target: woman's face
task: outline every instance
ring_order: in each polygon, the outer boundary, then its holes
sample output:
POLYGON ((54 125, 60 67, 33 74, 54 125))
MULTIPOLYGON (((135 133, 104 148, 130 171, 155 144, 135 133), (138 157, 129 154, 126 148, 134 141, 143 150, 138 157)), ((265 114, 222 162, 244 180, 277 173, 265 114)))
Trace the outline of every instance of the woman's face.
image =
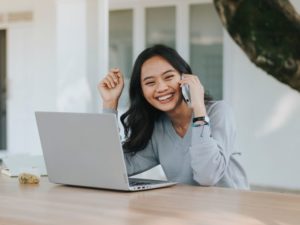
POLYGON ((167 61, 163 58, 159 56, 154 56, 143 63, 141 70, 141 85, 144 97, 152 106, 161 111, 169 112, 175 109, 182 101, 181 89, 178 82, 180 81, 180 75, 178 71, 167 61))

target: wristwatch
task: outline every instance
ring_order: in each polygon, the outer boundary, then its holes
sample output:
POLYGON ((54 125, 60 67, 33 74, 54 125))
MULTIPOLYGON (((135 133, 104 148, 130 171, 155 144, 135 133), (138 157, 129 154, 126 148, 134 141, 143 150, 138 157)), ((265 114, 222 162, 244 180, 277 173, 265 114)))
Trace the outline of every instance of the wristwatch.
POLYGON ((209 125, 210 120, 208 116, 204 116, 200 117, 194 117, 193 120, 193 126, 196 126, 209 125))

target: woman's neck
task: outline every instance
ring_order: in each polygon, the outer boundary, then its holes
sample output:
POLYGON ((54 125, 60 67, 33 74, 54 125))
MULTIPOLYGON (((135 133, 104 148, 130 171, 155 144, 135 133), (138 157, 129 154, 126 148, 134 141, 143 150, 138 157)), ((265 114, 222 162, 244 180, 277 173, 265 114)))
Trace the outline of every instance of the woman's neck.
POLYGON ((171 121, 173 126, 178 134, 179 135, 182 137, 183 137, 188 129, 192 115, 192 109, 188 107, 186 103, 183 100, 182 103, 172 111, 167 113, 167 114, 171 121))

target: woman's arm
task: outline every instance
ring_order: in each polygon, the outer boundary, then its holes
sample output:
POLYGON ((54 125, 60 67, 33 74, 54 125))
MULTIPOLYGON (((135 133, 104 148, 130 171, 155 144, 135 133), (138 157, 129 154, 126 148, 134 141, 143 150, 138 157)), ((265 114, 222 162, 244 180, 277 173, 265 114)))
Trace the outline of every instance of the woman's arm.
POLYGON ((100 81, 97 87, 103 101, 103 107, 104 109, 108 109, 117 110, 119 98, 120 98, 124 85, 124 80, 123 75, 120 70, 116 68, 117 69, 111 69, 107 75, 100 81))
POLYGON ((231 154, 235 151, 236 131, 233 115, 229 107, 222 101, 214 103, 209 109, 208 112, 210 119, 210 125, 208 125, 193 127, 192 134, 192 139, 190 148, 191 160, 191 166, 193 170, 193 179, 201 185, 210 186, 215 185, 225 174, 231 154))
POLYGON ((129 176, 141 173, 154 167, 159 164, 159 163, 158 159, 153 149, 152 141, 150 140, 146 148, 135 153, 124 153, 127 170, 127 172, 129 176))
MULTIPOLYGON (((139 151, 135 153, 124 153, 125 161, 128 175, 130 176, 141 173, 149 169, 150 169, 159 164, 158 157, 154 150, 154 147, 152 143, 152 140, 149 140, 149 142, 145 149, 139 151)), ((117 117, 117 110, 113 109, 105 108, 101 112, 115 114, 117 117)))

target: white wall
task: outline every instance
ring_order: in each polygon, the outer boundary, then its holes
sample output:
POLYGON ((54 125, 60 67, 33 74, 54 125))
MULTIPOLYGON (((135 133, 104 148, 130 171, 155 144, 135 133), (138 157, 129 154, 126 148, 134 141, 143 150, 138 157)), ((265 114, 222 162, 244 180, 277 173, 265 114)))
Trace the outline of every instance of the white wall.
POLYGON ((100 108, 100 98, 97 92, 97 84, 101 77, 106 74, 108 67, 108 5, 107 1, 99 0, 56 0, 57 20, 56 24, 57 28, 57 72, 58 76, 57 83, 57 111, 85 112, 97 112, 100 108))
POLYGON ((82 112, 98 112, 100 108, 100 98, 97 91, 97 84, 100 78, 106 74, 108 67, 108 6, 107 1, 99 0, 56 0, 57 18, 57 72, 58 76, 57 83, 57 108, 59 111, 82 112))
POLYGON ((58 94, 57 103, 57 107, 59 111, 70 111, 87 112, 90 104, 91 104, 91 93, 89 89, 86 73, 87 68, 86 45, 86 7, 85 0, 60 0, 56 2, 57 12, 57 73, 58 77, 57 82, 57 90, 58 94))
MULTIPOLYGON (((299 148, 300 144, 300 122, 299 118, 300 112, 300 93, 279 82, 252 64, 238 46, 225 34, 224 64, 226 84, 224 84, 225 98, 230 101, 234 108, 238 124, 240 148, 243 153, 243 162, 246 168, 251 183, 256 185, 271 186, 281 188, 300 189, 300 166, 299 162, 300 154, 299 148)), ((294 0, 292 2, 299 12, 300 10, 300 1, 294 0)))
POLYGON ((7 113, 8 121, 8 143, 7 154, 13 154, 21 153, 42 154, 34 115, 34 111, 54 111, 95 112, 99 110, 99 103, 96 99, 96 82, 107 69, 108 59, 108 43, 107 20, 108 10, 107 1, 99 0, 26 0, 22 1, 16 0, 0 0, 0 14, 5 15, 11 12, 21 12, 28 11, 33 13, 33 21, 19 22, 9 22, 1 23, 0 27, 7 30, 7 39, 8 63, 7 67, 8 85, 7 113), (88 27, 91 21, 89 17, 98 19, 100 21, 91 25, 95 27, 88 27), (98 61, 91 60, 92 53, 98 61), (90 37, 97 33, 97 39, 90 37))
POLYGON ((27 11, 32 12, 33 18, 31 21, 9 22, 0 25, 3 28, 7 30, 7 66, 8 88, 7 110, 8 152, 14 153, 25 152, 30 152, 35 153, 40 151, 37 136, 37 132, 33 113, 35 109, 49 109, 54 108, 55 104, 55 82, 56 78, 55 57, 55 32, 54 28, 55 20, 54 2, 50 0, 41 1, 31 0, 22 1, 4 0, 0 0, 1 9, 1 13, 5 15, 12 12, 20 12, 27 11))

